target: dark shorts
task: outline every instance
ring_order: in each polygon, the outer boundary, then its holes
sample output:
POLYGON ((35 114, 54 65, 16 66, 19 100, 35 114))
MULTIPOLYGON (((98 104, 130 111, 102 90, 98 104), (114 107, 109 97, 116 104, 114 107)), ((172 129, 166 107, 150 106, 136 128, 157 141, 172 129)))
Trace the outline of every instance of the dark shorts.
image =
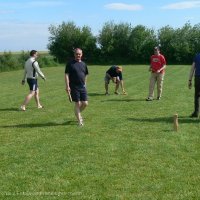
POLYGON ((33 79, 27 78, 27 82, 29 86, 31 92, 32 91, 37 91, 38 87, 37 79, 33 79))
POLYGON ((75 88, 71 87, 71 95, 72 99, 74 102, 83 101, 87 101, 88 97, 87 99, 87 91, 85 87, 79 88, 75 88))

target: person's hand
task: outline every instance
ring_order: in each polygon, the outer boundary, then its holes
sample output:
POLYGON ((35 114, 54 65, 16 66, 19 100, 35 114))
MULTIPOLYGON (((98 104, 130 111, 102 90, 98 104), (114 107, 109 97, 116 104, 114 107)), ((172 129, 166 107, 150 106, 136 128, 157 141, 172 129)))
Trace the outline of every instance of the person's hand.
POLYGON ((157 73, 160 73, 161 70, 157 70, 157 73))
POLYGON ((43 80, 46 81, 46 77, 43 77, 43 80))
POLYGON ((152 72, 152 68, 150 66, 149 68, 149 72, 152 72))
POLYGON ((22 80, 21 84, 24 85, 25 84, 25 80, 22 80))
POLYGON ((119 83, 120 81, 120 79, 118 75, 116 78, 116 83, 119 83))
POLYGON ((188 88, 191 89, 192 87, 192 81, 190 79, 188 82, 188 88))
POLYGON ((69 86, 66 86, 66 91, 69 95, 71 91, 71 90, 69 86))
POLYGON ((112 79, 113 83, 116 83, 116 79, 117 81, 116 77, 113 77, 112 79))

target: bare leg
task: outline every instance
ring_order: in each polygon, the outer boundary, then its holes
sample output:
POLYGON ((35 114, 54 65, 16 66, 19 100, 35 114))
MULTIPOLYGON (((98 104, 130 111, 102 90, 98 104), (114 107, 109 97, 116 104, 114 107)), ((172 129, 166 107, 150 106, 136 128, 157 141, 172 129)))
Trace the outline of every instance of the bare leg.
POLYGON ((78 121, 79 125, 81 125, 82 127, 83 123, 83 118, 82 120, 81 112, 85 109, 88 104, 88 101, 81 101, 83 102, 78 101, 80 102, 75 102, 75 106, 74 109, 75 115, 78 121))
POLYGON ((80 102, 75 102, 74 112, 80 126, 81 124, 82 126, 82 120, 80 106, 81 108, 81 102, 79 101, 80 102))
POLYGON ((115 87, 115 93, 118 93, 119 86, 120 82, 118 80, 115 87))
POLYGON ((39 96, 39 89, 38 87, 37 91, 36 91, 34 96, 35 98, 36 103, 38 108, 41 108, 42 107, 40 103, 39 96))
POLYGON ((31 99, 35 94, 35 91, 30 91, 30 93, 26 96, 24 101, 21 107, 24 111, 27 104, 28 104, 31 99))
POLYGON ((88 101, 82 101, 80 107, 80 112, 82 112, 88 105, 88 101))
POLYGON ((109 83, 105 82, 105 86, 106 94, 108 94, 108 84, 109 83))

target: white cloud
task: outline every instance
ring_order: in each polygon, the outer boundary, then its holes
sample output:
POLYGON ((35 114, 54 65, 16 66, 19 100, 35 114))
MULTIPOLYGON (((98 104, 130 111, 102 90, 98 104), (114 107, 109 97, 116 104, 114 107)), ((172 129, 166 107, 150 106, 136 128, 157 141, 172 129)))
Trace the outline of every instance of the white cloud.
POLYGON ((104 6, 106 9, 115 10, 125 10, 134 11, 143 9, 143 7, 141 5, 137 4, 132 4, 116 3, 110 3, 112 4, 108 4, 104 6))
POLYGON ((184 2, 180 2, 166 5, 161 8, 164 9, 172 9, 176 10, 181 9, 186 9, 199 8, 200 6, 200 1, 182 1, 184 2))

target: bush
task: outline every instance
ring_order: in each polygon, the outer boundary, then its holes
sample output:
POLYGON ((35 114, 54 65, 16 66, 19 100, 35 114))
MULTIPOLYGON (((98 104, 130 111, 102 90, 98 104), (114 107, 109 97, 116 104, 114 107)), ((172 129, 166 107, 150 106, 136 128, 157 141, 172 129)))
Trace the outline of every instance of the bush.
MULTIPOLYGON (((27 59, 28 59, 30 55, 28 51, 27 52, 23 51, 19 54, 14 54, 10 52, 5 52, 1 55, 0 56, 0 72, 9 71, 13 70, 22 69, 24 68, 24 64, 27 59)), ((52 56, 51 56, 47 53, 42 53, 38 59, 38 60, 40 67, 49 67, 56 66, 58 65, 52 56)))

